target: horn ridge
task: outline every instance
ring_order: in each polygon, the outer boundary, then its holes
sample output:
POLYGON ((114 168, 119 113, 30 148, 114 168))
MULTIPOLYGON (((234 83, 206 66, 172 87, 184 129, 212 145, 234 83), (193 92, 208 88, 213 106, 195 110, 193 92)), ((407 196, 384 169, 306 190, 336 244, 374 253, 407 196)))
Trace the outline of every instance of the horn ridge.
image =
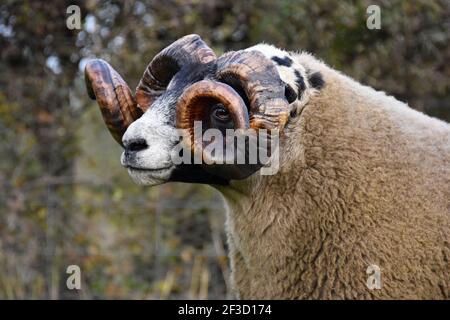
POLYGON ((122 136, 130 124, 142 115, 142 111, 138 108, 130 89, 126 83, 119 74, 105 61, 101 59, 93 59, 86 64, 85 71, 85 81, 88 94, 91 98, 96 100, 100 108, 104 121, 115 140, 122 145, 122 136))
POLYGON ((218 71, 216 75, 219 79, 225 79, 227 75, 232 74, 236 75, 245 91, 250 103, 250 124, 253 129, 282 129, 286 124, 288 117, 288 103, 284 97, 285 86, 272 62, 261 53, 257 51, 235 51, 226 54, 217 59, 218 71))
POLYGON ((151 105, 166 89, 170 81, 173 77, 184 65, 196 62, 199 62, 204 64, 217 59, 214 53, 199 36, 195 34, 191 34, 183 37, 174 42, 156 55, 147 67, 136 89, 136 99, 138 104, 143 111, 146 111, 151 105))

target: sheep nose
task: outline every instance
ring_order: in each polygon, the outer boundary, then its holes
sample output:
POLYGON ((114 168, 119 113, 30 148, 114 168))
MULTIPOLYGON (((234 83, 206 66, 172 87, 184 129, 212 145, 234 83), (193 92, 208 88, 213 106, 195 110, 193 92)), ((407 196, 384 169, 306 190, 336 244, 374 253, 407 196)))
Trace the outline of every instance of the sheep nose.
POLYGON ((135 138, 137 139, 132 139, 123 141, 126 153, 135 153, 141 151, 142 151, 148 148, 148 145, 145 139, 139 138, 135 138))

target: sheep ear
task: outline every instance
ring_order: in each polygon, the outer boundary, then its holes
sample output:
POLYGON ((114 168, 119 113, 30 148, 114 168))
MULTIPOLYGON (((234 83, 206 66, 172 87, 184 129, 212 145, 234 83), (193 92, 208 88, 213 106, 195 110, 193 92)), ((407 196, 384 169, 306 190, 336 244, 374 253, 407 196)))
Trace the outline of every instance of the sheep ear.
POLYGON ((285 96, 289 104, 293 103, 296 99, 297 101, 298 96, 295 90, 288 84, 286 84, 285 89, 285 96))

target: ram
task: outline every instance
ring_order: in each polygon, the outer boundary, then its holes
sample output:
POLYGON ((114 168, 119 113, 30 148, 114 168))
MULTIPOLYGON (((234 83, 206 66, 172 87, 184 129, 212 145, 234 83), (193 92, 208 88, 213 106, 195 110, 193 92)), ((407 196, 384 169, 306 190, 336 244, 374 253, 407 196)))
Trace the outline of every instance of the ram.
POLYGON ((221 192, 226 202, 226 224, 234 290, 238 298, 334 299, 423 298, 450 298, 450 125, 416 111, 392 97, 356 82, 306 53, 290 53, 265 44, 218 56, 196 35, 189 35, 178 40, 155 56, 145 71, 134 96, 120 75, 103 60, 93 60, 86 65, 86 77, 89 94, 99 102, 106 124, 115 138, 125 149, 121 161, 136 182, 145 185, 155 185, 172 181, 211 184, 221 192), (279 146, 271 150, 269 162, 222 164, 218 161, 174 164, 173 152, 181 142, 192 155, 202 153, 205 143, 192 136, 195 121, 201 122, 205 129, 217 129, 222 132, 229 128, 269 132, 269 139, 279 132, 279 146), (272 164, 276 153, 279 165, 277 174, 263 175, 260 171, 272 164), (367 274, 368 270, 376 270, 379 282, 375 289, 367 283, 373 275, 367 274), (178 128, 188 133, 181 137, 178 128))

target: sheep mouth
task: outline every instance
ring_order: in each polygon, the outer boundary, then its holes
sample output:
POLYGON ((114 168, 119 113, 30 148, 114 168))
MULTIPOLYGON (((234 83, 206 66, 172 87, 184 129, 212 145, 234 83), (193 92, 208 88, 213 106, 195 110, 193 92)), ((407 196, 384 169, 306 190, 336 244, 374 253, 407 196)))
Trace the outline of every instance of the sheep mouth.
POLYGON ((135 167, 127 165, 125 168, 130 171, 135 171, 152 173, 156 173, 165 172, 170 170, 174 167, 172 166, 170 166, 158 168, 143 168, 135 167))
POLYGON ((135 161, 137 160, 133 157, 128 157, 125 152, 121 154, 120 161, 120 162, 122 166, 128 170, 128 172, 136 172, 151 174, 155 174, 164 173, 169 171, 173 169, 174 165, 170 162, 167 162, 163 164, 164 166, 153 168, 146 167, 143 163, 140 163, 140 161, 135 161))
POLYGON ((173 170, 173 166, 168 167, 151 169, 143 168, 139 168, 128 166, 126 166, 129 175, 135 183, 141 185, 145 185, 149 186, 163 184, 170 181, 170 177, 173 170))

